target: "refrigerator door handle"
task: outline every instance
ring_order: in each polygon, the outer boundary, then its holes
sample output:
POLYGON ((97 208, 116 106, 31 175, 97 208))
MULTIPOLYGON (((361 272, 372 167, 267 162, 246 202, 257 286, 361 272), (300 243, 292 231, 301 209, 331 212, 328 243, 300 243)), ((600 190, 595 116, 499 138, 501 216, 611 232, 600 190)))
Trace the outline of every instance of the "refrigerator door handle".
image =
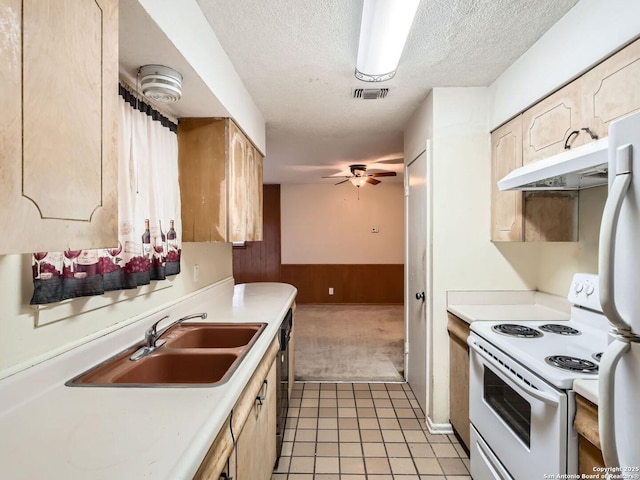
POLYGON ((630 343, 615 339, 605 351, 601 359, 599 370, 599 377, 598 422, 601 447, 605 466, 609 468, 619 468, 620 466, 616 442, 615 425, 614 392, 615 390, 615 371, 618 363, 621 358, 630 348, 630 343))
POLYGON ((631 164, 632 146, 628 144, 616 148, 616 175, 610 189, 603 213, 600 232, 599 246, 599 286, 601 307, 610 322, 619 330, 630 330, 630 326, 624 321, 615 304, 614 287, 615 244, 617 227, 621 207, 631 182, 631 164))

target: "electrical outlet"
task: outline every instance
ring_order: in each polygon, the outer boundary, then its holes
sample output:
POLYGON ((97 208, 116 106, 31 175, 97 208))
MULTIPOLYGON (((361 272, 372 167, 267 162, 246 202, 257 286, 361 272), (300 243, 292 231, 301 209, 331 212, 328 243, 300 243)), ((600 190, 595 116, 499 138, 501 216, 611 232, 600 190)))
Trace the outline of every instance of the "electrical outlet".
POLYGON ((379 233, 379 228, 374 226, 375 227, 371 227, 371 233, 379 233))
POLYGON ((334 289, 333 287, 329 287, 329 295, 333 295, 334 293, 334 289))
POLYGON ((198 264, 194 264, 193 269, 193 280, 194 282, 198 282, 199 280, 199 266, 198 264))

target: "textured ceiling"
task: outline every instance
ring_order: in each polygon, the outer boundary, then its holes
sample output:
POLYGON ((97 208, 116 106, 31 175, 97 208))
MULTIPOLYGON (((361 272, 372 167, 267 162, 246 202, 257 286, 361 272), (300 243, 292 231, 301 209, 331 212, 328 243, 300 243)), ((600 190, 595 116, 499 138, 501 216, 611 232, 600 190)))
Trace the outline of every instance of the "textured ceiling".
POLYGON ((352 89, 372 86, 354 78, 362 0, 197 0, 202 10, 267 123, 267 156, 265 160, 265 183, 318 182, 321 176, 348 172, 348 164, 385 161, 374 167, 402 171, 402 165, 392 160, 402 156, 404 125, 432 87, 485 86, 492 82, 579 0, 422 0, 394 79, 374 86, 390 88, 388 96, 382 100, 357 100, 352 98, 352 89))
MULTIPOLYGON (((395 78, 378 85, 391 89, 384 100, 357 100, 352 98, 352 88, 370 86, 354 78, 362 4, 362 0, 277 0, 266 2, 259 0, 197 0, 201 8, 250 93, 267 121, 267 157, 265 161, 265 180, 269 182, 315 182, 321 176, 344 172, 350 163, 370 163, 380 158, 402 157, 403 128, 416 107, 433 87, 466 86, 487 86, 494 80, 578 1, 570 0, 422 0, 395 78)), ((401 173, 403 167, 397 164, 395 169, 401 173)))

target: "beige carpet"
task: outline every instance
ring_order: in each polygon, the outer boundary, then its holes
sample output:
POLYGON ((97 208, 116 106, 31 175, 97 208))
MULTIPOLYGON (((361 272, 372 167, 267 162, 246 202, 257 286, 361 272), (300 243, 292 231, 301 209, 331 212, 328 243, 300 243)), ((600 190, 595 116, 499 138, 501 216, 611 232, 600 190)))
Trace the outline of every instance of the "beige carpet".
POLYGON ((294 316, 295 334, 295 379, 302 381, 382 381, 386 382, 403 381, 404 369, 403 347, 404 341, 404 329, 403 306, 341 305, 298 305, 294 316))

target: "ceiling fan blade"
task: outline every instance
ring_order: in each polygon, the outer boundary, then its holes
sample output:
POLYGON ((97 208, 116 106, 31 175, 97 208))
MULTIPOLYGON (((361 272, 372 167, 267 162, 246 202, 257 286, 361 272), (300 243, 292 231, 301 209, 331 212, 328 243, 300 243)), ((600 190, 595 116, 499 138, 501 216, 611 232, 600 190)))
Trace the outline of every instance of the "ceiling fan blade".
POLYGON ((367 174, 367 176, 374 177, 388 177, 395 176, 398 174, 395 172, 389 171, 391 172, 385 172, 373 173, 367 174))
POLYGON ((337 185, 339 185, 349 181, 348 177, 347 179, 342 181, 335 184, 334 186, 337 185))
POLYGON ((367 178, 367 180, 366 182, 373 185, 377 185, 378 184, 382 182, 373 178, 367 178))
POLYGON ((324 176, 320 178, 331 178, 335 179, 340 178, 347 178, 347 179, 352 177, 353 176, 348 176, 344 175, 344 176, 339 175, 335 176, 336 175, 332 176, 324 176))

